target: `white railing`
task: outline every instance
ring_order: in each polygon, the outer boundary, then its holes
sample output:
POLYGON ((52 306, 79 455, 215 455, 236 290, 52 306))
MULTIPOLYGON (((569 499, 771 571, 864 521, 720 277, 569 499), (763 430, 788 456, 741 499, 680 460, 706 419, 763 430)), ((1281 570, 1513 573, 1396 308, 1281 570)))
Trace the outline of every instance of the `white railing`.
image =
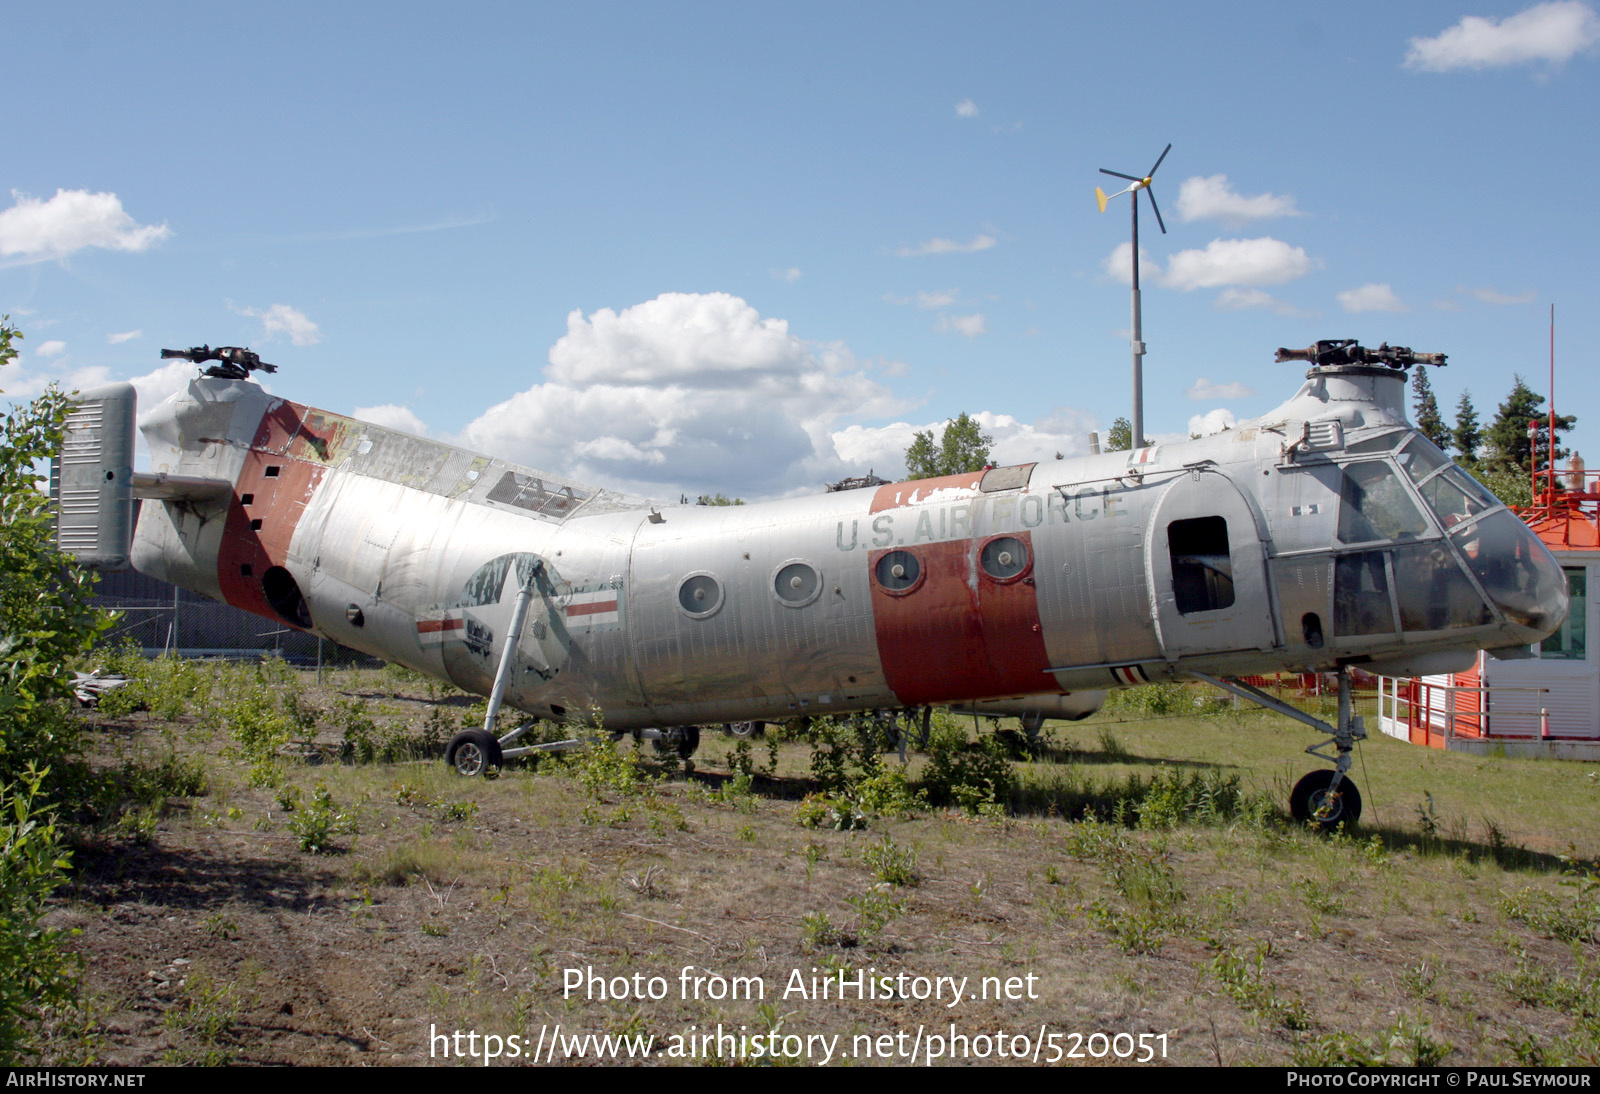
MULTIPOLYGON (((1551 688, 1532 686, 1479 687, 1428 683, 1420 680, 1381 677, 1379 681, 1379 718, 1407 727, 1408 732, 1421 728, 1428 734, 1441 733, 1447 742, 1458 736, 1480 739, 1493 739, 1493 696, 1532 692, 1538 715, 1538 739, 1550 739, 1548 709, 1537 700, 1551 688), (1457 695, 1473 695, 1476 701, 1463 704, 1457 701, 1457 695)), ((1504 716, 1525 719, 1530 716, 1531 710, 1502 710, 1504 716)), ((1503 739, 1530 739, 1531 733, 1501 733, 1503 739)))

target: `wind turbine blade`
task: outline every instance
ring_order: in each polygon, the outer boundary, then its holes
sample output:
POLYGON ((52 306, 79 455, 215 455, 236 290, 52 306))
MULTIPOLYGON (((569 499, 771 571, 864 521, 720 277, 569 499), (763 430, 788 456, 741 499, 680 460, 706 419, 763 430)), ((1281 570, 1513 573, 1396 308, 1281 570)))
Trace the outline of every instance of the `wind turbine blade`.
MULTIPOLYGON (((1150 202, 1154 211, 1159 225, 1163 234, 1167 234, 1160 212, 1153 195, 1153 190, 1149 187, 1145 187, 1143 191, 1149 196, 1150 202)), ((1136 194, 1134 199, 1136 202, 1136 194)))
POLYGON ((1104 213, 1107 208, 1108 198, 1104 191, 1099 187, 1095 187, 1095 193, 1100 212, 1104 213))
POLYGON ((1126 179, 1135 182, 1141 182, 1142 178, 1106 169, 1098 169, 1102 173, 1126 179))
POLYGON ((1170 141, 1154 165, 1147 174, 1146 178, 1153 176, 1156 171, 1164 160, 1172 146, 1170 141))

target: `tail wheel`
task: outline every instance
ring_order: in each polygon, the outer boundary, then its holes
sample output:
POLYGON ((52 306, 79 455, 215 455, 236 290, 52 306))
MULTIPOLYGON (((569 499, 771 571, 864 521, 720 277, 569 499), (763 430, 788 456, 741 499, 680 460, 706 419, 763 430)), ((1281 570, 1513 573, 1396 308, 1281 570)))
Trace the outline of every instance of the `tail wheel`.
POLYGON ((482 729, 469 729, 457 733, 449 742, 446 752, 447 763, 463 776, 472 777, 481 776, 491 768, 500 766, 503 758, 501 746, 494 736, 482 729))
POLYGON ((1354 781, 1347 777, 1341 780, 1336 792, 1329 790, 1336 772, 1324 769, 1309 773, 1296 784, 1290 796, 1290 812, 1298 824, 1314 824, 1325 831, 1332 831, 1342 824, 1352 828, 1361 816, 1362 802, 1360 792, 1354 781))

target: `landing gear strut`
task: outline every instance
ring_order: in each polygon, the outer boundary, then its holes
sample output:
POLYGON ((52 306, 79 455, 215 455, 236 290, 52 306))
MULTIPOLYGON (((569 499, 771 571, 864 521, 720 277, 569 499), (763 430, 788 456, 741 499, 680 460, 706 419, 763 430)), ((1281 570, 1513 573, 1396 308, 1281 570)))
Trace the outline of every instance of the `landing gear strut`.
POLYGON ((1362 802, 1358 787, 1347 774, 1351 766, 1354 743, 1367 737, 1362 718, 1353 714, 1348 669, 1341 665, 1337 670, 1338 692, 1338 723, 1336 727, 1301 711, 1254 687, 1234 679, 1219 678, 1195 671, 1190 674, 1219 688, 1277 711, 1331 735, 1327 740, 1306 749, 1307 753, 1334 761, 1335 769, 1314 771, 1302 778, 1293 789, 1289 802, 1291 814, 1297 823, 1314 825, 1324 831, 1333 831, 1341 825, 1354 826, 1361 814, 1362 802), (1337 755, 1330 756, 1325 751, 1332 744, 1337 755))

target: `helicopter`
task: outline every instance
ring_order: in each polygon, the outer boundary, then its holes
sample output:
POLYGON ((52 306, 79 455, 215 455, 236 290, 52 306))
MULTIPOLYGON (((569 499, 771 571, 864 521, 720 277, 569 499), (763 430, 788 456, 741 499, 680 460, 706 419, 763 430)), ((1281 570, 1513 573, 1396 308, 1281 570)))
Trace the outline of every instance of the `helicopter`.
POLYGON ((1184 441, 733 507, 662 504, 296 403, 267 393, 249 375, 272 367, 239 346, 162 352, 211 366, 137 422, 151 449, 153 471, 132 471, 135 393, 124 383, 79 394, 52 477, 60 546, 91 567, 127 567, 488 696, 485 726, 456 734, 446 760, 469 776, 516 757, 580 742, 519 743, 534 721, 501 735, 491 731, 503 704, 531 717, 633 735, 691 756, 702 726, 750 727, 797 716, 955 706, 1042 718, 1092 714, 1107 690, 1165 680, 1201 680, 1294 718, 1326 737, 1306 750, 1331 764, 1300 779, 1288 803, 1296 819, 1330 828, 1359 819, 1361 795, 1347 771, 1364 727, 1350 704, 1350 670, 1406 676, 1465 668, 1480 649, 1522 651, 1560 626, 1569 603, 1562 569, 1524 523, 1404 419, 1407 369, 1445 363, 1445 356, 1339 338, 1276 356, 1310 365, 1296 394, 1271 412, 1219 434, 1184 441), (1329 724, 1240 679, 1279 672, 1336 673, 1339 715, 1329 724), (134 526, 132 498, 147 499, 134 526))

